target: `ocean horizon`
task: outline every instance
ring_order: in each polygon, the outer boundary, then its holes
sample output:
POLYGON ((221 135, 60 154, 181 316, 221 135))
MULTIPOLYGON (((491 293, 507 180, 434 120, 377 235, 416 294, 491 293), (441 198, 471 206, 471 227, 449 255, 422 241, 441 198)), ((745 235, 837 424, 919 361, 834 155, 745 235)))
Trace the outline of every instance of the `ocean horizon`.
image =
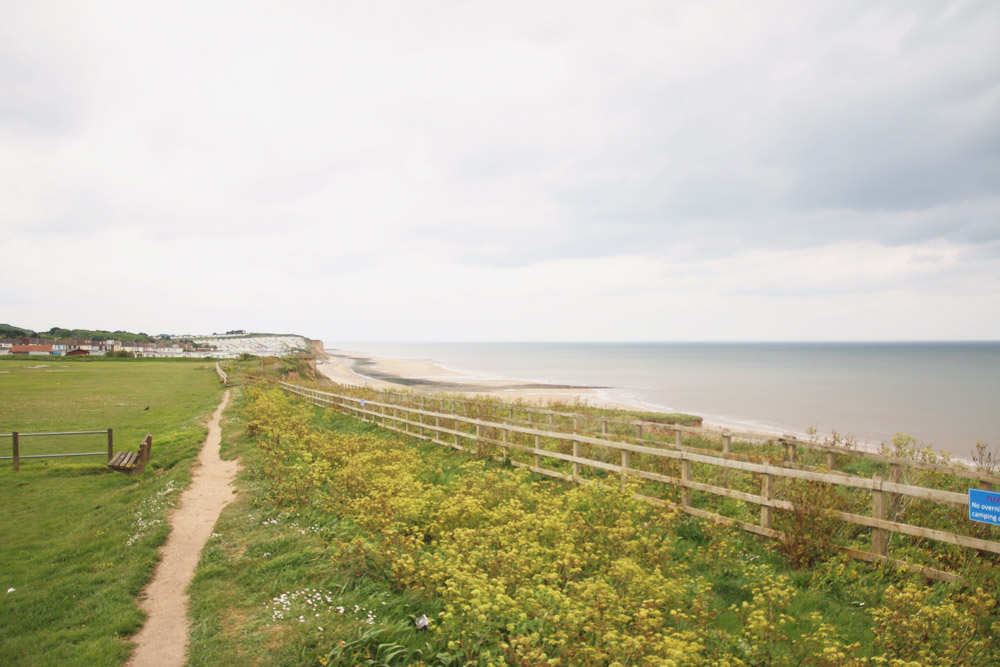
POLYGON ((898 432, 914 437, 918 443, 969 460, 978 441, 994 445, 1000 442, 1000 341, 942 341, 938 342, 603 342, 579 343, 504 342, 450 343, 324 342, 328 349, 358 352, 386 358, 429 360, 444 368, 477 377, 602 387, 598 392, 602 398, 649 410, 692 413, 703 417, 706 424, 767 433, 805 435, 812 428, 822 438, 836 433, 870 445, 891 442, 898 432))

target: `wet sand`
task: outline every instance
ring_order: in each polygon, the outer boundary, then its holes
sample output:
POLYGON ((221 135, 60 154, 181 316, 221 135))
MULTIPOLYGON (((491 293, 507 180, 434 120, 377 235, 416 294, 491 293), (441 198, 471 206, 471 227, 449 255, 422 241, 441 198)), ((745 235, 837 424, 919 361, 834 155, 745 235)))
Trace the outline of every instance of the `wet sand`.
POLYGON ((582 403, 594 406, 640 411, 642 408, 613 401, 604 396, 602 391, 610 387, 549 384, 471 376, 452 371, 430 361, 379 357, 357 352, 326 349, 327 360, 316 360, 317 370, 333 382, 344 385, 398 390, 403 389, 427 393, 460 394, 475 396, 490 396, 511 402, 522 401, 543 405, 551 403, 582 403))

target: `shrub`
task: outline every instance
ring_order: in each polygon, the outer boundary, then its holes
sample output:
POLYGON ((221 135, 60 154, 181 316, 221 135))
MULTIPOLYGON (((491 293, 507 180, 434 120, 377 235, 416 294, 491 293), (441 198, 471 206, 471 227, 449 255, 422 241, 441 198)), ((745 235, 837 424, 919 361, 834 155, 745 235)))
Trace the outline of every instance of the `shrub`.
POLYGON ((792 511, 778 511, 774 525, 785 534, 777 545, 778 550, 785 555, 794 566, 804 568, 830 558, 836 553, 836 547, 848 525, 837 518, 837 512, 847 509, 847 501, 833 485, 806 480, 786 480, 780 487, 780 496, 794 505, 792 511))
POLYGON ((941 665, 965 665, 986 664, 995 658, 1000 650, 1000 621, 994 596, 981 588, 959 592, 908 581, 903 587, 889 586, 882 607, 873 612, 876 639, 875 646, 878 656, 872 659, 873 664, 900 667, 934 664, 941 665))

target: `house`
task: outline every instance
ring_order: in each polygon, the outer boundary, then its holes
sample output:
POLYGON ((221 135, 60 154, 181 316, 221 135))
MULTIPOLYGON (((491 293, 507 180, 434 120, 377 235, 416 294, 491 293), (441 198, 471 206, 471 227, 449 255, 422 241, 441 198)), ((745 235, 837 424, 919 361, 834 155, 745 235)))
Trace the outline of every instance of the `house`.
POLYGON ((155 343, 145 343, 135 341, 137 342, 124 342, 120 345, 119 349, 132 354, 136 357, 156 356, 157 346, 155 343))
POLYGON ((77 347, 66 352, 66 356, 87 356, 91 354, 89 350, 84 349, 77 347))
POLYGON ((84 341, 77 341, 76 348, 90 352, 92 354, 104 354, 106 351, 113 350, 114 346, 114 341, 94 341, 86 340, 84 341))
POLYGON ((184 349, 180 344, 167 342, 160 342, 156 343, 154 355, 158 357, 172 357, 181 355, 184 349))

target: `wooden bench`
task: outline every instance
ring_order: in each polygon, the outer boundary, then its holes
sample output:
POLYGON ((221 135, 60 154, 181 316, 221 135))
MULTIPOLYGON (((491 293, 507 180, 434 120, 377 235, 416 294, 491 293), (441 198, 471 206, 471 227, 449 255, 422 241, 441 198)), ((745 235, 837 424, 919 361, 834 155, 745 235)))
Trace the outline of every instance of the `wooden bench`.
POLYGON ((136 475, 141 474, 150 458, 152 435, 148 433, 140 445, 139 450, 134 452, 130 451, 121 451, 114 455, 107 465, 113 470, 119 471, 131 475, 136 475))

